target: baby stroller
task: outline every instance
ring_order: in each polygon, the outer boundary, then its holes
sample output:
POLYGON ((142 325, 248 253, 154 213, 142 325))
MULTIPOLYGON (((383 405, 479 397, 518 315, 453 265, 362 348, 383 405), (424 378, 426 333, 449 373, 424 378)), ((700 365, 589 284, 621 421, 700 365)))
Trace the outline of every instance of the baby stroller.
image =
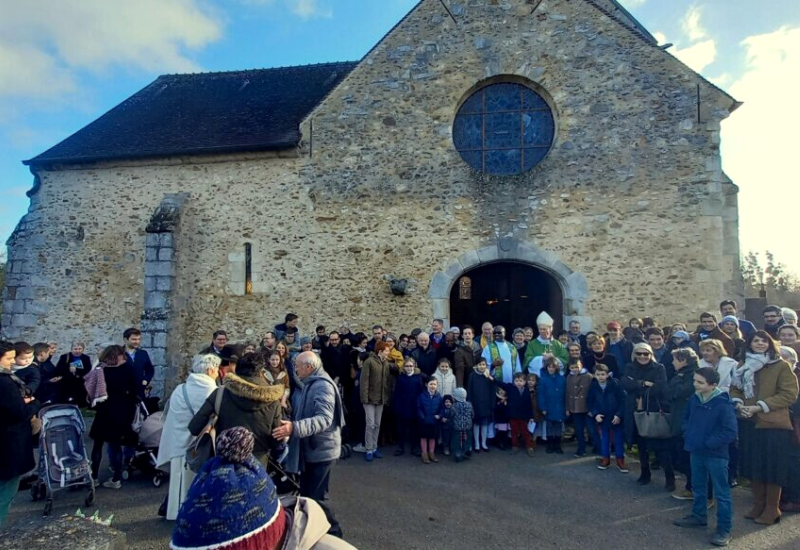
POLYGON ((39 458, 38 479, 31 489, 31 496, 34 501, 46 499, 43 515, 47 517, 52 511, 54 492, 70 488, 88 487, 89 491, 85 499, 85 506, 92 506, 95 499, 95 489, 91 475, 90 462, 83 439, 85 424, 79 408, 73 405, 50 405, 39 410, 38 417, 43 424, 39 436, 39 458))
MULTIPOLYGON (((165 472, 157 469, 157 457, 164 421, 162 412, 156 412, 146 417, 141 426, 139 433, 138 443, 135 449, 135 454, 122 472, 122 478, 127 481, 136 469, 150 478, 155 487, 160 487, 166 476, 165 472)), ((146 412, 146 407, 140 403, 142 410, 146 412)))

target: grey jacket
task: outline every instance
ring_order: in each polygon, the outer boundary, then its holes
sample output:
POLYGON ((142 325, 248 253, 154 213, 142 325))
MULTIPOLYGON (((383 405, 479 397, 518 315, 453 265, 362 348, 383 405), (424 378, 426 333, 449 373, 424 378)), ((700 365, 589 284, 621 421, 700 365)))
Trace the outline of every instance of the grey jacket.
POLYGON ((335 383, 324 370, 319 371, 304 379, 304 386, 297 400, 293 423, 293 437, 300 439, 300 467, 305 463, 316 463, 337 460, 341 452, 341 430, 345 423, 341 397, 335 383))

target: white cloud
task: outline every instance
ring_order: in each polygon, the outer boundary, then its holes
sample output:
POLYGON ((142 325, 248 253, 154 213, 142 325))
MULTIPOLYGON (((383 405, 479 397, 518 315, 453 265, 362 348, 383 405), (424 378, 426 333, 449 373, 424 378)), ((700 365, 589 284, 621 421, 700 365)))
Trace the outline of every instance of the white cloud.
POLYGON ((292 12, 296 15, 304 19, 314 18, 315 17, 328 18, 332 17, 333 13, 332 8, 326 5, 320 5, 319 0, 288 0, 289 6, 292 12))
POLYGON ((707 36, 707 31, 702 25, 700 20, 702 15, 700 6, 691 6, 687 12, 681 22, 683 31, 689 39, 690 41, 695 42, 701 40, 707 36))
POLYGON ((717 53, 716 44, 713 39, 708 39, 697 43, 683 49, 673 46, 669 52, 695 71, 701 73, 708 66, 715 61, 717 53))
POLYGON ((729 88, 730 93, 745 104, 723 123, 722 145, 724 169, 741 189, 739 198, 742 249, 761 251, 769 249, 776 253, 777 259, 789 265, 796 271, 800 271, 800 251, 796 245, 796 235, 792 228, 792 207, 800 197, 797 172, 796 130, 800 125, 800 110, 796 109, 796 91, 800 86, 800 28, 783 27, 771 33, 748 37, 740 44, 745 48, 746 70, 729 88), (775 225, 766 221, 769 216, 782 221, 786 225, 775 225))
POLYGON ((0 95, 27 97, 58 97, 75 90, 80 71, 99 72, 114 66, 138 69, 150 72, 174 72, 199 70, 197 64, 191 59, 190 52, 198 50, 222 36, 221 18, 198 0, 82 0, 78 2, 54 2, 46 0, 27 0, 23 2, 3 2, 3 16, 0 20, 0 95))

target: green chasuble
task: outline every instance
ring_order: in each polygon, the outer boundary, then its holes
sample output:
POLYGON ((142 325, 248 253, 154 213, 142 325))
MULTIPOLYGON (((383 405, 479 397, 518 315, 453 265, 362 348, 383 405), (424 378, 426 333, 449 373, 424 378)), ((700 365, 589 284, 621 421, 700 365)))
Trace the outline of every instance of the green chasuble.
POLYGON ((526 349, 524 361, 522 366, 524 371, 527 371, 530 361, 537 357, 541 356, 548 351, 558 358, 562 362, 565 368, 568 364, 568 352, 561 342, 556 339, 552 339, 548 344, 543 343, 537 338, 530 341, 526 349))

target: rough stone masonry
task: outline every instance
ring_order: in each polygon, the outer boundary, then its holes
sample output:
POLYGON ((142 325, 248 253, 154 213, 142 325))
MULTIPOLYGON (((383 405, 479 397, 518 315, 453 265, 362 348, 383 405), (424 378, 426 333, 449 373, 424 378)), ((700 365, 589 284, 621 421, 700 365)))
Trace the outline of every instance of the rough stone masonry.
POLYGON ((294 150, 36 165, 30 208, 9 241, 9 269, 3 305, 3 335, 12 338, 88 341, 90 350, 119 339, 126 326, 146 325, 149 349, 163 350, 164 363, 178 368, 222 327, 236 340, 256 339, 288 311, 298 312, 305 333, 318 322, 334 327, 345 320, 358 329, 377 321, 398 329, 425 325, 435 313, 446 318, 448 305, 439 288, 451 286, 462 269, 503 258, 543 266, 567 289, 565 316, 578 315, 588 324, 645 313, 666 321, 687 321, 725 297, 740 297, 737 189, 720 169, 720 124, 739 104, 651 42, 605 0, 468 0, 448 3, 449 15, 438 0, 422 0, 301 123, 302 140, 294 150), (556 136, 547 158, 532 171, 516 176, 489 176, 472 170, 456 152, 452 137, 453 118, 462 102, 478 87, 494 81, 519 82, 536 90, 548 101, 556 121, 556 136), (147 229, 155 212, 180 193, 179 223, 167 233, 147 229), (251 294, 245 293, 245 244, 250 244, 251 294), (406 295, 393 295, 389 285, 394 278, 409 281, 406 295))

